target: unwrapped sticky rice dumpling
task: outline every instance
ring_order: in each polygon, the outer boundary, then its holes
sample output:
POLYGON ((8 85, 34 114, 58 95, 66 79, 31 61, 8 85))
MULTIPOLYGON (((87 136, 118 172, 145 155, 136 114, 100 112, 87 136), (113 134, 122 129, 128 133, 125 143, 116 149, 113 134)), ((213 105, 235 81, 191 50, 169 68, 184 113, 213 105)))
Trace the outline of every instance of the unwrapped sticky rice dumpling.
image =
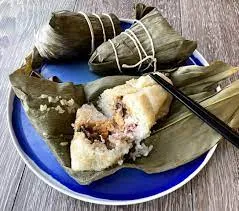
MULTIPOLYGON (((106 90, 101 94, 97 103, 99 110, 93 105, 85 104, 78 109, 74 126, 75 133, 70 147, 71 157, 71 168, 76 171, 94 170, 99 171, 114 165, 121 165, 124 161, 125 155, 129 155, 129 158, 134 160, 138 157, 147 156, 154 146, 145 146, 142 140, 150 136, 150 130, 157 120, 165 116, 168 112, 173 97, 168 93, 149 76, 142 76, 137 79, 132 79, 121 85, 106 90)), ((172 83, 164 74, 157 73, 166 80, 172 83)))

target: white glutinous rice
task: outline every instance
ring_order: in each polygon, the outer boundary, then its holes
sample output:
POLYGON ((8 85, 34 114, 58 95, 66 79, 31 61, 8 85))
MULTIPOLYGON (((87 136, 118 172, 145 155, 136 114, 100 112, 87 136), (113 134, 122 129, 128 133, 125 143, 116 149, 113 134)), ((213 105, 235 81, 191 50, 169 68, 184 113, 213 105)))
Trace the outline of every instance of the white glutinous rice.
POLYGON ((47 105, 46 104, 44 105, 40 105, 40 111, 42 112, 47 110, 47 105))
POLYGON ((55 110, 59 112, 58 113, 62 114, 63 113, 66 111, 62 109, 61 106, 57 105, 59 106, 55 107, 55 110))

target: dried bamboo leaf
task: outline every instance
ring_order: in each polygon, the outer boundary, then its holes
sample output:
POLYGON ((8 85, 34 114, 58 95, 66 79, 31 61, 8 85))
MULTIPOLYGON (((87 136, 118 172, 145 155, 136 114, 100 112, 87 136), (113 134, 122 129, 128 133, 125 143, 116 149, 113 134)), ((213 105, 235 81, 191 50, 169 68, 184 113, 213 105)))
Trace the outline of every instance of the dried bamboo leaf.
MULTIPOLYGON (((69 145, 62 147, 59 143, 64 142, 70 143, 73 133, 71 125, 75 118, 75 113, 66 113, 63 115, 54 110, 44 113, 39 110, 40 105, 45 104, 49 107, 54 106, 45 99, 38 98, 42 94, 46 94, 53 97, 60 96, 67 99, 73 98, 78 107, 87 102, 95 101, 100 94, 106 89, 123 83, 128 80, 131 76, 112 76, 100 79, 84 85, 74 85, 71 83, 57 83, 43 79, 32 77, 26 74, 33 63, 28 59, 26 65, 9 76, 16 95, 21 99, 24 108, 33 125, 49 146, 61 164, 70 175, 81 184, 87 184, 111 174, 124 167, 137 168, 149 173, 154 173, 163 171, 174 168, 192 160, 208 150, 218 142, 222 137, 186 109, 184 106, 174 100, 170 114, 166 120, 155 126, 151 136, 145 140, 146 144, 152 144, 154 147, 149 156, 138 159, 134 162, 125 163, 121 166, 117 166, 101 171, 89 171, 75 172, 70 169, 70 156, 69 145)), ((221 62, 216 62, 207 67, 199 67, 192 66, 179 68, 171 72, 171 78, 177 87, 185 92, 193 94, 189 96, 197 100, 203 106, 232 127, 239 128, 239 81, 236 81, 219 93, 215 92, 214 85, 222 80, 234 74, 238 69, 221 62)))
MULTIPOLYGON (((162 70, 168 68, 177 67, 189 57, 196 48, 196 42, 194 41, 187 40, 177 33, 169 24, 156 8, 147 7, 141 4, 136 6, 136 17, 143 17, 139 20, 146 28, 152 38, 155 52, 155 57, 157 60, 157 68, 162 70)), ((137 74, 138 66, 134 68, 124 68, 122 64, 133 65, 140 61, 140 56, 135 44, 125 33, 121 33, 121 34, 112 39, 115 50, 110 41, 101 44, 94 52, 89 61, 90 68, 95 72, 102 75, 111 75, 120 72, 117 63, 116 54, 123 72, 127 74, 137 74)), ((147 54, 152 56, 152 46, 149 38, 143 26, 137 22, 131 26, 130 29, 136 36, 147 54)), ((147 66, 151 59, 147 59, 141 69, 147 66)), ((145 57, 144 53, 140 50, 144 58, 145 57)))
POLYGON ((141 3, 137 3, 139 4, 135 4, 134 7, 134 11, 135 15, 134 13, 134 19, 135 17, 138 21, 139 20, 150 12, 155 8, 151 6, 147 6, 141 3))
MULTIPOLYGON (((36 47, 41 57, 50 60, 61 59, 82 59, 82 57, 88 57, 91 52, 92 48, 91 44, 92 38, 90 30, 86 18, 82 14, 74 12, 66 11, 59 11, 53 13, 51 18, 48 24, 41 28, 37 35, 36 47)), ((122 31, 119 19, 113 14, 108 14, 111 18, 114 25, 113 27, 109 17, 105 15, 99 14, 101 20, 104 28, 104 32, 101 24, 99 18, 92 14, 87 14, 88 17, 93 29, 94 39, 94 48, 98 47, 100 44, 104 42, 104 34, 105 32, 106 40, 114 37, 114 29, 117 36, 122 31)))

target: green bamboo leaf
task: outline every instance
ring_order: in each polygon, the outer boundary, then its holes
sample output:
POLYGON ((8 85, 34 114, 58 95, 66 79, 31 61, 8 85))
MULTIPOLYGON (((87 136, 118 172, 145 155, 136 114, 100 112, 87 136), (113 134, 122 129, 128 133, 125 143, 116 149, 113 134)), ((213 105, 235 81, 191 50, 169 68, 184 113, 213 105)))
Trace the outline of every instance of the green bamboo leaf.
MULTIPOLYGON (((188 40, 184 38, 173 29, 167 21, 155 7, 148 7, 143 4, 137 4, 135 7, 136 18, 140 20, 141 24, 137 22, 130 27, 131 32, 130 34, 134 33, 138 40, 138 41, 143 47, 147 55, 152 55, 152 48, 154 49, 155 53, 154 57, 157 59, 157 68, 161 70, 180 66, 193 52, 196 48, 197 44, 195 41, 188 40), (151 40, 148 36, 149 33, 153 43, 153 47, 152 47, 151 40), (145 28, 141 27, 143 23, 145 28), (148 34, 146 32, 147 29, 148 34)), ((138 67, 124 68, 123 64, 130 65, 136 65, 141 59, 139 55, 139 51, 136 46, 135 42, 124 32, 109 41, 102 43, 94 52, 89 60, 90 69, 100 75, 111 75, 120 73, 118 65, 120 65, 123 72, 128 75, 137 73, 138 67)), ((146 60, 141 69, 148 66, 150 59, 146 60)), ((142 53, 144 59, 146 55, 142 53)), ((172 70, 163 70, 167 72, 172 70)))

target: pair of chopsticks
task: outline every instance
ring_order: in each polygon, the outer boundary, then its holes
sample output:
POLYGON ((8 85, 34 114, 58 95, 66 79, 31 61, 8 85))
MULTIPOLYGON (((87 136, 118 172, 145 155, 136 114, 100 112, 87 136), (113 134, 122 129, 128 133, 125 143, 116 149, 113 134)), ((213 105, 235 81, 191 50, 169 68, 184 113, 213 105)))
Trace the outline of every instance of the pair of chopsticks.
POLYGON ((212 128, 227 140, 232 143, 232 144, 238 148, 239 148, 239 135, 231 128, 226 124, 204 108, 199 104, 194 101, 190 98, 188 97, 179 90, 162 78, 156 74, 150 74, 151 79, 152 78, 167 91, 171 94, 178 100, 182 103, 192 112, 198 117, 212 128))

